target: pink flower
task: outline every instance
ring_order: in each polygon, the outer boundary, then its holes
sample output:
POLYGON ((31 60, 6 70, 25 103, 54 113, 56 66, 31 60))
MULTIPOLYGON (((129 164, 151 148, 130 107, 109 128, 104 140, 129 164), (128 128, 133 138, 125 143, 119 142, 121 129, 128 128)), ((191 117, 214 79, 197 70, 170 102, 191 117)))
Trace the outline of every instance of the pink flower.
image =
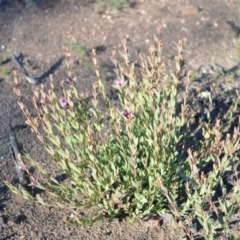
POLYGON ((132 111, 124 110, 122 113, 122 115, 128 119, 132 118, 133 116, 133 115, 132 111))
POLYGON ((68 103, 66 99, 62 97, 62 98, 59 99, 59 102, 62 108, 67 108, 68 107, 68 103))
POLYGON ((114 81, 114 85, 112 85, 116 88, 121 89, 126 85, 126 80, 125 82, 124 78, 120 79, 114 81))
POLYGON ((39 178, 34 179, 34 177, 31 182, 31 185, 37 185, 39 182, 39 178))

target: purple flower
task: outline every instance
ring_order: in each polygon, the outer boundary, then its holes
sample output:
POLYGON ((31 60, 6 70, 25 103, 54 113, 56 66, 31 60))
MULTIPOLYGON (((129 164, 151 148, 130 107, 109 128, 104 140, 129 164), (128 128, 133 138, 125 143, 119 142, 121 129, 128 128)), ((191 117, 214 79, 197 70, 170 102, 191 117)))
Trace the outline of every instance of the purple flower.
POLYGON ((122 89, 126 84, 126 80, 125 82, 124 78, 120 79, 118 79, 114 81, 114 87, 120 89, 122 89))
POLYGON ((73 81, 71 77, 68 77, 65 79, 66 83, 72 83, 72 81, 73 81))
POLYGON ((132 118, 133 116, 133 115, 132 111, 124 110, 122 113, 122 115, 128 119, 132 118))
POLYGON ((67 108, 68 107, 68 103, 66 99, 62 97, 62 98, 59 99, 59 102, 62 108, 67 108))

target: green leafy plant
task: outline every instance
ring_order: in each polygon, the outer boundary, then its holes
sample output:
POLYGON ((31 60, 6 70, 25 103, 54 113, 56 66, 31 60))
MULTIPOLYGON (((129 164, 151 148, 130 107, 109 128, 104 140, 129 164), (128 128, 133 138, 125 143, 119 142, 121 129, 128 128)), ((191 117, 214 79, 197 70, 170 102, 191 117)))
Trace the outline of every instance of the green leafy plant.
POLYGON ((99 0, 97 1, 97 5, 98 9, 100 7, 106 7, 111 9, 120 10, 128 6, 129 6, 129 4, 128 0, 99 0))
POLYGON ((81 55, 82 57, 86 56, 88 50, 86 49, 88 48, 79 43, 68 43, 66 44, 71 50, 75 51, 81 55))
MULTIPOLYGON (((37 161, 26 155, 29 164, 36 169, 40 176, 40 180, 32 178, 32 185, 50 194, 54 198, 44 198, 39 194, 33 196, 25 190, 7 183, 12 191, 23 194, 25 198, 37 201, 42 204, 74 209, 74 213, 67 219, 69 223, 90 224, 101 219, 118 217, 125 214, 131 219, 157 216, 164 219, 167 215, 171 216, 170 224, 176 229, 180 229, 181 233, 191 239, 198 235, 204 236, 205 239, 213 239, 218 229, 224 229, 228 237, 232 236, 229 225, 231 218, 240 200, 237 170, 238 158, 236 154, 239 149, 239 134, 240 124, 234 122, 234 114, 237 110, 239 100, 238 93, 232 106, 221 119, 208 118, 208 121, 203 121, 198 125, 202 136, 198 138, 191 136, 192 128, 196 123, 192 115, 191 106, 190 73, 185 69, 183 57, 182 42, 178 43, 178 54, 176 58, 176 70, 166 71, 161 58, 162 44, 156 37, 155 45, 150 48, 148 55, 140 55, 140 69, 130 62, 125 38, 122 45, 121 60, 117 60, 116 53, 113 51, 113 61, 117 78, 113 85, 118 94, 119 106, 112 105, 106 94, 104 85, 99 74, 95 51, 93 49, 92 56, 97 78, 91 93, 81 96, 75 86, 76 78, 72 78, 69 63, 69 53, 66 51, 66 65, 68 69, 68 77, 66 81, 61 82, 61 94, 56 91, 54 80, 50 76, 50 89, 46 90, 43 84, 35 90, 32 101, 36 110, 35 114, 30 112, 23 103, 16 73, 15 74, 15 91, 19 98, 19 104, 27 120, 26 121, 50 155, 50 158, 67 177, 65 181, 58 181, 54 175, 37 161), (230 183, 233 185, 234 197, 229 197, 227 187, 223 180, 227 172, 235 172, 236 178, 230 183), (193 226, 196 221, 202 228, 201 233, 196 233, 193 226), (232 133, 225 132, 226 126, 236 123, 232 133), (105 107, 104 111, 100 110, 100 105, 105 107), (79 210, 84 211, 84 215, 80 214, 79 210)), ((208 103, 213 104, 212 94, 208 94, 208 103)))
POLYGON ((4 75, 8 75, 9 74, 9 70, 4 67, 0 65, 0 74, 4 75))

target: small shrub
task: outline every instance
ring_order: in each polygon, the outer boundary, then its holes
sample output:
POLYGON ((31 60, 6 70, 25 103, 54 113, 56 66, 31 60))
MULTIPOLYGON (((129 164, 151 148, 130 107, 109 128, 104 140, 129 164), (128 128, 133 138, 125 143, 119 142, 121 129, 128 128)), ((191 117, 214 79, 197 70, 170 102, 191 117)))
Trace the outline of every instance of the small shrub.
MULTIPOLYGON (((228 134, 223 130, 229 125, 234 123, 233 113, 237 111, 238 96, 232 106, 221 119, 209 119, 198 124, 202 136, 197 138, 191 137, 191 128, 195 124, 191 109, 190 86, 190 74, 185 70, 181 42, 179 42, 176 60, 176 70, 167 72, 161 58, 162 45, 160 41, 155 38, 155 45, 150 48, 149 54, 140 56, 140 68, 135 68, 128 58, 126 43, 124 39, 121 55, 121 61, 117 61, 116 54, 112 53, 117 79, 112 85, 118 91, 119 106, 115 108, 107 97, 104 86, 99 74, 95 51, 93 51, 93 58, 97 79, 93 86, 91 95, 81 96, 75 86, 76 78, 71 78, 68 52, 66 56, 66 63, 69 77, 65 82, 61 82, 61 94, 56 93, 54 79, 50 76, 50 89, 46 90, 43 85, 34 91, 32 102, 36 110, 37 116, 30 113, 19 97, 19 104, 26 117, 26 121, 50 155, 50 159, 57 164, 67 179, 61 182, 38 162, 27 155, 28 162, 40 175, 40 181, 34 181, 35 186, 53 195, 53 200, 42 198, 39 193, 35 198, 22 188, 18 189, 14 186, 7 183, 13 191, 22 193, 25 198, 33 199, 42 204, 47 204, 76 210, 72 216, 67 219, 69 223, 90 224, 101 219, 118 217, 125 214, 131 219, 158 216, 163 218, 168 214, 172 215, 171 224, 192 240, 195 234, 193 222, 198 222, 203 230, 199 234, 208 239, 213 239, 218 229, 223 228, 227 234, 231 236, 229 224, 230 218, 239 202, 239 187, 236 179, 232 181, 234 197, 229 197, 224 178, 227 172, 237 173, 238 158, 236 154, 239 149, 239 133, 240 125, 236 122, 233 134, 228 134), (100 111, 100 104, 104 104, 106 111, 100 111), (80 215, 78 209, 83 209, 86 215, 80 215)), ((20 98, 20 91, 17 78, 15 75, 15 92, 20 98)), ((209 102, 212 103, 211 95, 207 94, 209 102)))

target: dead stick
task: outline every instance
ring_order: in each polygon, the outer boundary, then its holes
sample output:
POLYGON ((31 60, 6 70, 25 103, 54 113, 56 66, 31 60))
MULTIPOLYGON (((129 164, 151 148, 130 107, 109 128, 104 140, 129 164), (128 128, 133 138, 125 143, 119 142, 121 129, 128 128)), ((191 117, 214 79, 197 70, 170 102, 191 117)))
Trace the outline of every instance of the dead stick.
POLYGON ((30 180, 28 172, 24 169, 24 165, 21 159, 21 152, 14 129, 10 123, 10 139, 12 147, 12 151, 16 168, 16 169, 18 176, 19 181, 22 187, 28 188, 30 183, 30 180))

